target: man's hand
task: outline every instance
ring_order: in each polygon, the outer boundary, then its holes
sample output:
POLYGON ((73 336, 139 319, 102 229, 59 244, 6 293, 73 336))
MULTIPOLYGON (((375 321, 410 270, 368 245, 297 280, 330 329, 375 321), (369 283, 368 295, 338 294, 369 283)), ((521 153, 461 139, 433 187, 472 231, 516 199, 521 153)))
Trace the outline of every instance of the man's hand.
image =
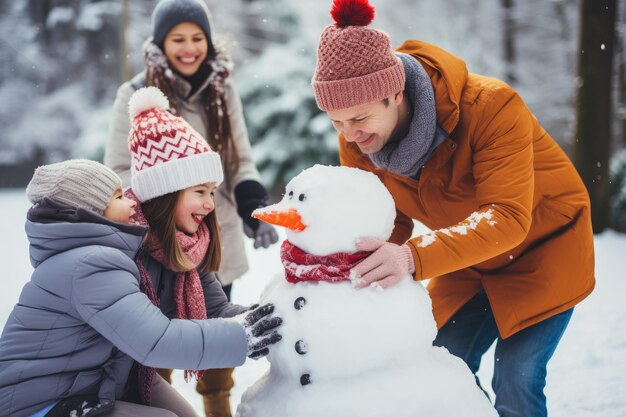
POLYGON ((370 255, 352 269, 350 275, 353 287, 358 288, 362 288, 370 285, 376 288, 385 289, 397 284, 403 277, 414 272, 415 267, 411 251, 407 245, 398 245, 373 238, 363 238, 356 241, 356 248, 361 251, 373 251, 370 255))
POLYGON ((259 222, 258 227, 254 230, 244 222, 244 232, 246 236, 254 239, 254 248, 257 249, 260 247, 267 248, 278 241, 278 235, 274 227, 267 223, 263 222, 259 222))

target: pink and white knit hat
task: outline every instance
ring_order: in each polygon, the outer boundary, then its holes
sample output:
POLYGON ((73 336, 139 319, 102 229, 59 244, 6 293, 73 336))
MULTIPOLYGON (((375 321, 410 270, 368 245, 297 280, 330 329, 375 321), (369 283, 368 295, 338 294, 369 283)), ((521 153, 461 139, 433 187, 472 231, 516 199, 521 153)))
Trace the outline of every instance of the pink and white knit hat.
POLYGON ((142 202, 170 193, 208 182, 222 183, 223 179, 223 171, 219 155, 211 149, 205 140, 185 120, 170 113, 168 100, 160 90, 154 87, 145 87, 136 91, 129 100, 129 113, 131 121, 131 130, 129 136, 129 148, 132 156, 131 167, 131 187, 138 199, 142 202))
POLYGON ((388 35, 384 32, 366 27, 371 23, 374 17, 374 8, 365 0, 334 0, 331 13, 335 23, 326 27, 322 33, 318 45, 317 63, 312 83, 317 105, 323 111, 343 109, 381 100, 405 89, 405 73, 401 60, 394 54, 388 35))

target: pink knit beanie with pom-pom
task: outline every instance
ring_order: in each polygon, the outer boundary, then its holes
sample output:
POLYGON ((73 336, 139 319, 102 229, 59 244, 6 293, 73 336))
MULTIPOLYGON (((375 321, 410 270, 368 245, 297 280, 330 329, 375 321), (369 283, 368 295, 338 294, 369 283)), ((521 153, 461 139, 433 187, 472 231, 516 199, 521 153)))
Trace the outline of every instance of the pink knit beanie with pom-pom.
POLYGON ((403 90, 405 85, 405 74, 403 65, 392 49, 389 36, 384 32, 367 27, 374 19, 374 8, 365 0, 334 0, 331 13, 335 23, 327 26, 321 34, 318 46, 317 64, 312 83, 313 88, 318 107, 323 111, 343 109, 381 100, 403 90))

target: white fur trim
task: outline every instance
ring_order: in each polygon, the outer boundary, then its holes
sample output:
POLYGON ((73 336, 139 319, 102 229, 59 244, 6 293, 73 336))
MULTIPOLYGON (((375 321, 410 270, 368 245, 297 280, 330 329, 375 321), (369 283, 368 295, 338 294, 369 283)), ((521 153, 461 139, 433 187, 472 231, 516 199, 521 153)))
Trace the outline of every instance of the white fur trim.
POLYGON ((210 182, 215 182, 218 186, 223 180, 223 172, 220 157, 216 152, 206 152, 157 164, 151 167, 131 172, 131 187, 138 199, 142 202, 170 193, 188 188, 193 186, 210 182))
POLYGON ((131 121, 138 115, 143 112, 150 109, 157 108, 167 110, 170 108, 169 103, 167 98, 158 88, 150 86, 141 88, 134 92, 129 100, 128 107, 131 121))

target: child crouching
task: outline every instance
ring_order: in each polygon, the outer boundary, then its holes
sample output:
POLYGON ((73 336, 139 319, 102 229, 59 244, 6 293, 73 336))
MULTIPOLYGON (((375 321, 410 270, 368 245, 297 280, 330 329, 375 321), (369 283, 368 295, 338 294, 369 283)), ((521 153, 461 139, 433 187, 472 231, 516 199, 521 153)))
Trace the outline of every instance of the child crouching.
POLYGON ((125 401, 130 373, 134 360, 148 366, 200 369, 240 365, 255 350, 248 346, 259 341, 247 336, 279 318, 271 316, 271 307, 249 313, 240 320, 169 320, 139 289, 140 275, 134 260, 148 230, 132 223, 137 203, 123 196, 119 178, 111 170, 93 161, 72 160, 37 168, 26 192, 33 205, 27 215, 26 231, 30 244, 30 258, 34 269, 30 281, 25 285, 0 337, 0 414, 18 417, 37 416, 58 417, 102 415, 108 417, 127 415, 165 417, 195 415, 184 399, 161 379, 155 379, 151 388, 161 399, 162 407, 150 407, 125 401))

